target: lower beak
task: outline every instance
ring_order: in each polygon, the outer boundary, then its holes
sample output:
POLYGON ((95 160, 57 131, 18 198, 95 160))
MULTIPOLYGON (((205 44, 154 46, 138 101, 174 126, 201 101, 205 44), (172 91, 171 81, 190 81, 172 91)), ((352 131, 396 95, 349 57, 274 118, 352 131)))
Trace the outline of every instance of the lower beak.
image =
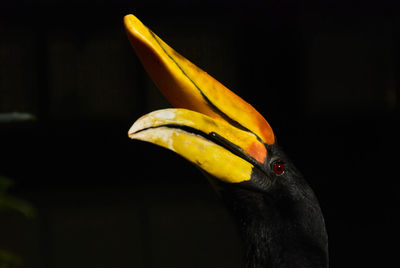
POLYGON ((130 138, 149 142, 169 149, 179 154, 208 173, 222 181, 232 183, 244 182, 250 180, 254 166, 261 167, 258 161, 266 155, 266 148, 257 138, 254 134, 234 127, 227 123, 196 112, 184 109, 167 109, 156 111, 146 115, 137 120, 128 132, 130 138), (254 152, 252 156, 246 152, 254 152))

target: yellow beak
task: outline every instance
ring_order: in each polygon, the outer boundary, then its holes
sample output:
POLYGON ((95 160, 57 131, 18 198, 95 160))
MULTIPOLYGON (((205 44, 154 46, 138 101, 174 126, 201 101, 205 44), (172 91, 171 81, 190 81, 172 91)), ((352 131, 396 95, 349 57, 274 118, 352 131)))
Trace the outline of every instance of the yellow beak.
POLYGON ((205 72, 180 55, 165 43, 133 15, 126 15, 124 21, 129 40, 150 76, 164 95, 176 107, 185 109, 169 109, 157 111, 144 116, 135 122, 129 132, 131 138, 150 142, 164 147, 174 151, 181 155, 215 177, 226 182, 236 183, 250 180, 253 168, 260 167, 264 164, 267 154, 266 145, 271 145, 275 143, 275 138, 271 128, 266 120, 250 105, 205 72))

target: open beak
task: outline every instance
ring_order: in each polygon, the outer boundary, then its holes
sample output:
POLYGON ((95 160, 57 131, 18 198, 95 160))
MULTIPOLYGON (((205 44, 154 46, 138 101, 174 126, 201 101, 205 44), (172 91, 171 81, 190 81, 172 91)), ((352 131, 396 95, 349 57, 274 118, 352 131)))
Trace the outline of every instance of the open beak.
POLYGON ((127 15, 124 19, 125 27, 130 41, 146 70, 157 86, 173 106, 178 109, 166 109, 153 112, 138 119, 131 128, 128 134, 130 138, 150 142, 174 151, 198 166, 212 176, 225 182, 234 183, 249 181, 254 168, 263 168, 267 155, 266 145, 272 145, 276 142, 273 132, 267 121, 250 105, 209 75, 172 49, 133 15, 127 15))

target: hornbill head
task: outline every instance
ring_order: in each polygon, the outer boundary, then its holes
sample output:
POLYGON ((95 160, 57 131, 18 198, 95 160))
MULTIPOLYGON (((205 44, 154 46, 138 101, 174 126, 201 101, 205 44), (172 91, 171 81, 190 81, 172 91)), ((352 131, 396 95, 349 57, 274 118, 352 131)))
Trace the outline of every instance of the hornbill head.
POLYGON ((198 67, 182 56, 164 42, 133 15, 128 15, 123 18, 130 42, 148 73, 163 94, 175 108, 155 111, 140 117, 127 132, 130 138, 149 142, 169 149, 184 157, 202 170, 212 183, 236 221, 245 247, 247 267, 327 267, 327 237, 323 217, 314 193, 277 144, 272 130, 265 118, 249 104, 198 67))

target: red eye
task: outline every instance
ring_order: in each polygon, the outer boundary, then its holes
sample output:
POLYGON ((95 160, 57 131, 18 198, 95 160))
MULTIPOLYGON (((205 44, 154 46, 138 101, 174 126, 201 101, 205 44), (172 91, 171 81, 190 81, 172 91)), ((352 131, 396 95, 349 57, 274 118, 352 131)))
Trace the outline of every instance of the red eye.
POLYGON ((285 171, 285 167, 283 163, 281 162, 277 162, 273 164, 273 171, 278 175, 284 174, 282 173, 285 171))

